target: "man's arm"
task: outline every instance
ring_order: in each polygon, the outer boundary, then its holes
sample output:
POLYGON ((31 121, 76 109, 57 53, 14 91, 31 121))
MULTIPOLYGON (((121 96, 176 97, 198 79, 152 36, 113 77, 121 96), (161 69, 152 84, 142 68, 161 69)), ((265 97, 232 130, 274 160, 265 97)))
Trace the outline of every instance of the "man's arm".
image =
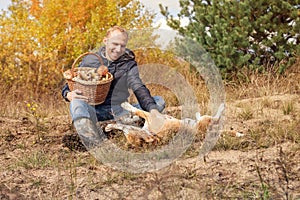
POLYGON ((151 111, 152 109, 156 109, 158 110, 157 106, 155 102, 148 89, 145 85, 143 85, 134 91, 134 93, 142 109, 147 111, 151 111))
POLYGON ((147 87, 144 84, 140 78, 138 68, 136 64, 134 64, 128 72, 128 76, 127 78, 128 82, 128 86, 132 89, 140 105, 143 110, 149 111, 153 109, 157 109, 157 106, 147 87))
POLYGON ((68 88, 68 84, 65 84, 63 88, 62 89, 62 95, 65 100, 69 102, 73 100, 74 99, 78 99, 88 102, 88 97, 82 95, 82 92, 79 90, 70 91, 69 86, 68 88))

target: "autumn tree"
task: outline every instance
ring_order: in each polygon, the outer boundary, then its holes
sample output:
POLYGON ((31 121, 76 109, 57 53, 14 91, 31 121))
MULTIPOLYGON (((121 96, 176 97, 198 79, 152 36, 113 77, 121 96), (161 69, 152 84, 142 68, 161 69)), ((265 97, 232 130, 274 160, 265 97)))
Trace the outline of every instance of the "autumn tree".
POLYGON ((114 25, 120 25, 128 29, 151 27, 154 15, 146 11, 139 1, 123 0, 95 0, 91 1, 69 0, 13 0, 8 12, 1 13, 0 20, 0 66, 1 68, 0 81, 5 90, 22 88, 22 92, 26 91, 29 93, 36 94, 56 92, 60 83, 63 79, 61 71, 69 67, 72 63, 81 53, 92 50, 100 45, 107 29, 114 25))

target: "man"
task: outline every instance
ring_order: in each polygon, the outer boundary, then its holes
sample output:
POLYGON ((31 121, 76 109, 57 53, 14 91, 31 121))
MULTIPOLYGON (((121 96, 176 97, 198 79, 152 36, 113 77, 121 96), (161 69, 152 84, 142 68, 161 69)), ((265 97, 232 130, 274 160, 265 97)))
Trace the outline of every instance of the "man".
MULTIPOLYGON (((87 148, 97 145, 103 138, 99 135, 95 124, 97 121, 101 121, 113 119, 119 119, 129 113, 120 106, 122 102, 127 101, 129 94, 128 89, 132 89, 138 101, 139 105, 142 109, 150 112, 154 116, 164 109, 165 103, 161 97, 152 97, 149 91, 140 79, 137 65, 134 53, 126 47, 128 40, 128 34, 125 29, 118 26, 114 26, 108 30, 106 36, 103 40, 105 46, 100 48, 97 54, 100 55, 104 63, 108 68, 109 72, 114 76, 114 80, 113 80, 105 102, 99 105, 92 106, 87 103, 88 98, 82 95, 82 92, 77 90, 71 91, 66 83, 62 90, 62 96, 68 101, 70 101, 70 111, 74 126, 83 142, 87 148)), ((100 66, 100 62, 96 56, 92 55, 88 55, 82 59, 79 67, 94 67, 96 68, 100 66)))

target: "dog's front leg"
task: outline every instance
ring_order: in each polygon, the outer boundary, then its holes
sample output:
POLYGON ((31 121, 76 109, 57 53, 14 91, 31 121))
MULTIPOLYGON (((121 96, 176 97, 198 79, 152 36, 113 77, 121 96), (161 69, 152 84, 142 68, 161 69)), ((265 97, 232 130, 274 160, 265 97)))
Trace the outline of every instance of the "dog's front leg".
POLYGON ((149 117, 150 113, 137 108, 133 106, 129 103, 127 102, 123 102, 121 105, 121 107, 130 112, 133 113, 133 114, 145 119, 146 120, 148 121, 150 116, 149 117))

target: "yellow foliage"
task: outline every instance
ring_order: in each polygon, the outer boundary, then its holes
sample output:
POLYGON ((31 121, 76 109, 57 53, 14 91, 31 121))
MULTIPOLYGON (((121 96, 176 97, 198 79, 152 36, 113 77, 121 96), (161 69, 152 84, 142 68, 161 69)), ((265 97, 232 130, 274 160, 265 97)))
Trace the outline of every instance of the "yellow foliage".
POLYGON ((100 45, 107 29, 114 25, 120 25, 128 29, 136 27, 142 28, 151 26, 154 15, 144 11, 139 1, 119 0, 95 0, 91 1, 73 0, 14 0, 12 6, 9 7, 10 14, 4 14, 0 16, 0 84, 6 85, 6 88, 20 88, 30 94, 50 93, 61 85, 63 79, 61 71, 69 68, 75 58, 84 52, 89 51, 100 45))

